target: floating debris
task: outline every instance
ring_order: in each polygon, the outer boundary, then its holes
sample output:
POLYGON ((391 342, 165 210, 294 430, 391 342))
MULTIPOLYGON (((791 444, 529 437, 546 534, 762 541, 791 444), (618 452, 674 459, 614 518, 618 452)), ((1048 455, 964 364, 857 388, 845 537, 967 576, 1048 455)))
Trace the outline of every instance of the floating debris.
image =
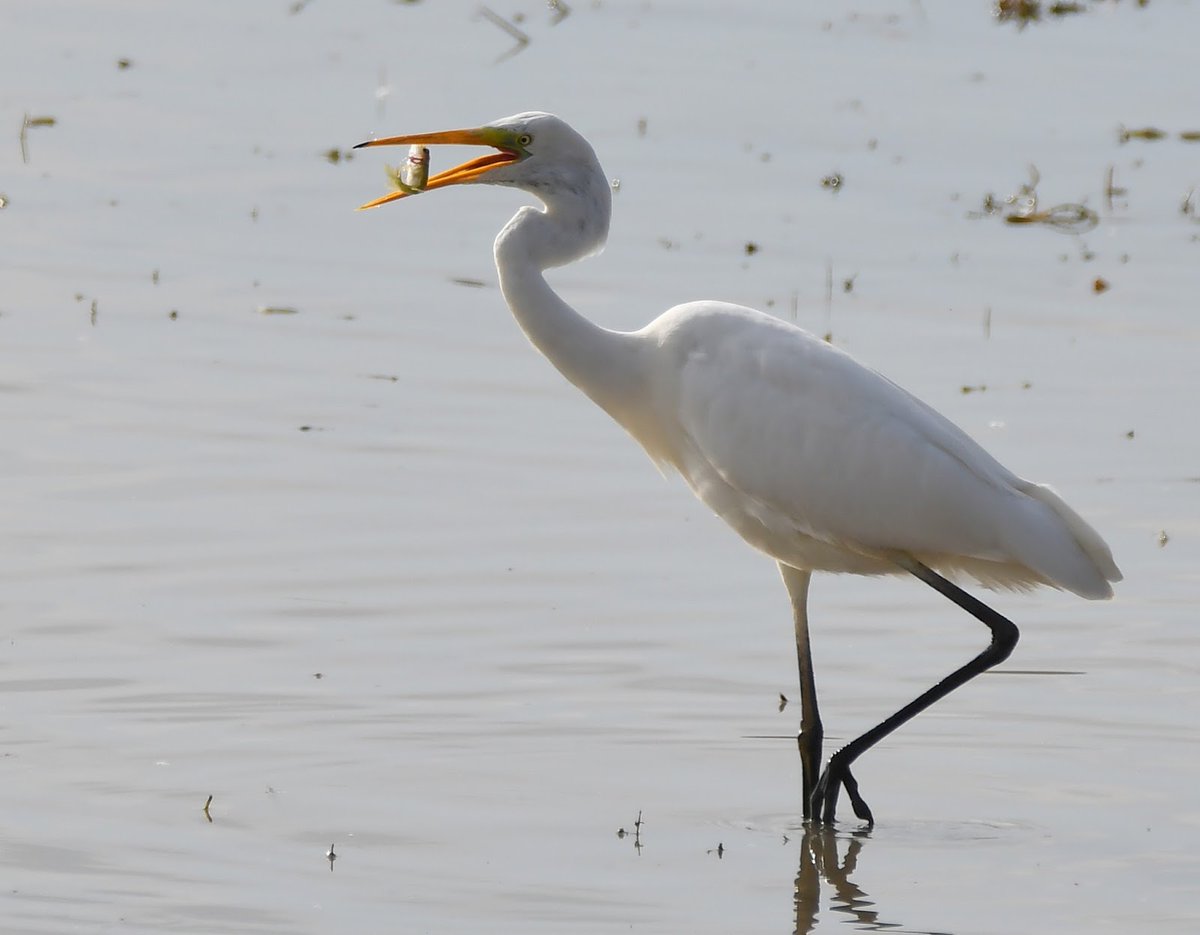
POLYGON ((998 0, 993 9, 993 16, 997 22, 1015 21, 1022 26, 1029 22, 1039 21, 1042 15, 1041 3, 1036 0, 998 0))
POLYGON ((1096 277, 1093 282, 1092 287, 1094 293, 1101 294, 1111 288, 1110 283, 1101 277, 1096 277))
POLYGON ((1160 530, 1157 537, 1158 546, 1161 548, 1165 546, 1170 541, 1170 537, 1165 530, 1160 530))
POLYGON ((551 12, 551 25, 557 25, 570 14, 571 10, 569 6, 562 0, 547 0, 547 5, 551 12))
POLYGON ((98 301, 94 298, 91 302, 90 311, 90 323, 92 327, 96 326, 98 318, 98 301))
POLYGON ((322 154, 325 159, 332 164, 336 165, 343 161, 349 161, 354 158, 353 154, 350 150, 344 151, 336 147, 333 147, 326 151, 322 154))
POLYGON ((334 863, 339 855, 335 854, 334 843, 331 843, 330 847, 325 856, 326 860, 329 862, 331 873, 334 869, 334 863))
POLYGON ((1084 205, 1076 203, 1065 203, 1040 211, 1037 187, 1040 181, 1040 174, 1035 165, 1028 166, 1030 180, 1020 186, 1016 192, 999 201, 991 192, 984 195, 980 212, 968 212, 968 217, 978 218, 1001 214, 1006 222, 1012 224, 1043 224, 1061 232, 1076 234, 1093 229, 1099 222, 1099 217, 1094 211, 1084 205))
POLYGON ((980 212, 968 212, 968 217, 977 218, 991 216, 1001 212, 1003 208, 992 193, 989 192, 984 195, 981 204, 980 212))
POLYGON ((1022 210, 1005 216, 1005 222, 1012 224, 1024 224, 1039 223, 1067 233, 1079 233, 1093 229, 1100 221, 1095 212, 1080 203, 1064 203, 1050 208, 1044 211, 1030 210, 1022 210))
MULTIPOLYGON (((1039 0, 996 0, 993 9, 993 17, 998 22, 1015 22, 1020 30, 1031 22, 1038 22, 1046 18, 1058 19, 1073 15, 1086 13, 1090 11, 1087 5, 1076 0, 1059 0, 1045 5, 1039 0)), ((1138 6, 1144 7, 1149 0, 1138 0, 1138 6)))
POLYGON ((1200 131, 1181 131, 1178 135, 1180 140, 1187 142, 1200 142, 1200 131))
POLYGON ((752 256, 761 250, 759 244, 753 241, 747 241, 744 246, 744 253, 748 256, 752 256))
POLYGON ((19 141, 23 164, 29 164, 29 158, 27 136, 27 131, 32 128, 47 127, 54 127, 57 123, 57 119, 52 116, 31 116, 25 112, 19 136, 19 141))
POLYGON ((1118 131, 1118 141, 1123 144, 1131 140, 1154 141, 1160 140, 1164 138, 1168 135, 1166 131, 1153 127, 1149 127, 1129 129, 1119 124, 1118 131))
POLYGON ((213 795, 210 794, 207 798, 202 810, 209 823, 214 822, 210 813, 210 807, 213 800, 213 795))
POLYGON ((789 703, 789 700, 785 694, 779 693, 778 711, 781 712, 786 708, 789 703))
POLYGON ((265 315, 291 315, 298 314, 299 309, 289 306, 260 306, 258 309, 259 313, 265 315))
POLYGON ((964 395, 966 395, 977 392, 983 392, 987 390, 987 386, 983 383, 978 385, 962 385, 960 391, 964 395))
POLYGON ((128 70, 133 64, 131 59, 122 57, 117 60, 116 65, 119 70, 128 70))
POLYGON ((530 37, 525 32, 512 23, 497 14, 485 6, 481 6, 478 14, 506 32, 514 41, 514 46, 498 57, 494 63, 498 63, 519 53, 530 43, 530 37))
POLYGON ((478 279, 461 277, 456 277, 449 280, 453 283, 461 286, 473 288, 484 288, 487 284, 483 281, 478 279))
POLYGON ((841 189, 844 183, 843 175, 835 172, 822 178, 820 182, 821 187, 835 192, 841 189))
POLYGON ((617 838, 622 840, 627 837, 632 836, 634 849, 639 856, 643 847, 640 837, 640 831, 643 824, 642 815, 642 811, 639 810, 637 818, 634 823, 632 835, 622 827, 617 830, 617 838))
POLYGON ((9 202, 8 198, 4 195, 0 193, 0 210, 8 206, 9 202))
POLYGON ((1106 171, 1105 176, 1104 194, 1106 207, 1109 213, 1112 213, 1114 209, 1114 198, 1118 196, 1127 196, 1127 189, 1117 186, 1115 180, 1115 166, 1109 165, 1106 171))
POLYGON ((723 843, 719 842, 716 848, 710 849, 705 852, 708 854, 715 854, 719 859, 723 859, 724 850, 723 843))

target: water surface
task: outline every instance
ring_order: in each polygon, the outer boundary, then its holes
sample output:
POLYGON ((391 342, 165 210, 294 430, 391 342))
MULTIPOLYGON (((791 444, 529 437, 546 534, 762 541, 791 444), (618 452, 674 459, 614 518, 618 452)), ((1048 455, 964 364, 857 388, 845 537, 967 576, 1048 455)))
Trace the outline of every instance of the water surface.
MULTIPOLYGON (((1196 589, 1200 449, 1194 427, 1198 223, 1179 208, 1199 177, 1196 148, 1174 135, 1195 127, 1194 4, 1093 4, 1085 15, 1017 27, 993 22, 983 3, 776 4, 577 2, 562 21, 533 0, 510 9, 531 41, 514 55, 509 36, 466 4, 92 4, 10 4, 1 89, 0 348, 3 651, 0 655, 2 928, 12 933, 420 931, 561 932, 781 932, 881 927, 913 932, 1195 932, 1200 849, 1196 589), (747 550, 527 346, 496 291, 489 244, 520 198, 502 190, 455 190, 361 216, 350 209, 383 191, 382 155, 325 158, 373 135, 470 125, 532 107, 557 111, 590 137, 619 189, 608 251, 552 277, 571 302, 610 327, 636 327, 673 303, 706 296, 754 304, 824 333, 946 412, 1021 474, 1052 482, 1107 535, 1127 576, 1114 602, 1093 605, 1056 593, 995 598, 1025 631, 1013 660, 906 727, 855 768, 880 824, 806 837, 799 823, 796 731, 795 680, 787 602, 771 563, 747 550), (978 215, 985 196, 1016 193, 1035 164, 1041 204, 1080 202, 1100 213, 1099 227, 1081 237, 978 215), (1165 129, 1166 140, 1119 142, 1119 125, 1165 129), (26 114, 57 120, 27 131, 24 163, 16 135, 26 114), (1104 202, 1108 167, 1126 193, 1104 202)), ((980 628, 915 582, 820 578, 813 585, 814 645, 830 745, 863 730, 979 649, 980 628)))

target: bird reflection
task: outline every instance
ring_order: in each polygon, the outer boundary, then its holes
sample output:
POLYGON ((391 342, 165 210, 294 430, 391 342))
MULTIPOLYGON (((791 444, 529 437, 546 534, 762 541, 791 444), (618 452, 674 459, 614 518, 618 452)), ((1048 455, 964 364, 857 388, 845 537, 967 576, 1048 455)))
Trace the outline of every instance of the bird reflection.
MULTIPOLYGON (((828 826, 810 825, 805 830, 800 844, 801 856, 794 887, 795 935, 808 935, 816 930, 820 915, 822 881, 832 888, 829 898, 829 908, 832 913, 844 914, 839 919, 862 931, 914 932, 897 922, 885 920, 865 891, 851 879, 857 869, 858 858, 871 833, 865 830, 853 833, 848 839, 840 839, 834 829, 828 826), (846 840, 845 857, 839 857, 839 840, 846 840)), ((947 935, 943 933, 922 932, 917 935, 947 935)))

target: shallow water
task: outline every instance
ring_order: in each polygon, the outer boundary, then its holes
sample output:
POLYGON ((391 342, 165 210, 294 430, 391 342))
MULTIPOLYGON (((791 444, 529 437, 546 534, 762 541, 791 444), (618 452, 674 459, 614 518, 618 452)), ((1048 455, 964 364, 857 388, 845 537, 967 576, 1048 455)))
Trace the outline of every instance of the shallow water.
MULTIPOLYGON (((1020 29, 991 22, 984 4, 758 5, 578 2, 562 22, 533 0, 518 5, 530 44, 501 62, 511 40, 467 4, 407 4, 84 4, 10 4, 0 87, 0 195, 0 407, 3 411, 0 702, 4 932, 632 931, 838 931, 853 927, 956 933, 1196 931, 1200 856, 1200 639, 1194 626, 1200 456, 1193 414, 1200 226, 1179 207, 1199 178, 1197 143, 1118 141, 1117 125, 1196 131, 1200 89, 1179 80, 1195 57, 1193 4, 1097 4, 1088 14, 1020 29), (620 188, 606 254, 553 276, 565 296, 606 325, 634 328, 674 302, 710 296, 772 308, 875 364, 957 421, 1021 474, 1053 482, 1109 539, 1127 577, 1113 603, 1090 604, 1059 594, 995 597, 1025 632, 1014 659, 891 737, 855 769, 880 823, 807 837, 799 824, 796 704, 789 614, 772 564, 747 550, 530 350, 502 306, 490 262, 491 237, 520 201, 510 191, 459 190, 360 216, 349 209, 385 190, 380 156, 330 163, 322 154, 378 134, 473 124, 531 107, 558 111, 590 137, 620 188), (1081 201, 1101 212, 1101 225, 1082 237, 975 216, 985 195, 1015 193, 1034 163, 1043 205, 1081 201), (1110 214, 1102 202, 1107 167, 1127 191, 1110 214), (26 131, 27 165, 16 137, 25 113, 58 121, 26 131), (846 180, 835 194, 818 183, 836 171, 846 180)), ((978 650, 980 629, 915 582, 825 578, 813 584, 815 654, 830 746, 870 725, 978 650)))

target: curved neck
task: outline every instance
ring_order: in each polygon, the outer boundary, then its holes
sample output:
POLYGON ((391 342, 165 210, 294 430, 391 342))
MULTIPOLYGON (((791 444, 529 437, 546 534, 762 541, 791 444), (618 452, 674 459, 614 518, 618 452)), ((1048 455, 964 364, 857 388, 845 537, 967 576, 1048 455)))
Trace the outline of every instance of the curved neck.
POLYGON ((602 203, 594 191, 591 198, 575 197, 548 205, 546 212, 524 206, 495 239, 495 258, 501 289, 514 317, 533 345, 570 381, 627 428, 633 404, 643 380, 637 341, 633 335, 609 330, 592 323, 563 301, 546 283, 543 270, 570 262, 602 246, 607 233, 609 192, 605 183, 602 203))

